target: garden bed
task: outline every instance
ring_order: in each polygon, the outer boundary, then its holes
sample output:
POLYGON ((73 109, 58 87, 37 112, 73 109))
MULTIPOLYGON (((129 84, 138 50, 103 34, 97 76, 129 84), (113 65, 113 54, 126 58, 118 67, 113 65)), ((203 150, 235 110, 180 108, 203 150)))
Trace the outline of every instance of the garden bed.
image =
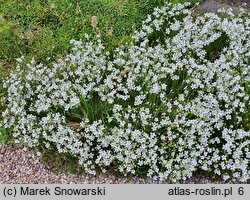
MULTIPOLYGON (((189 9, 195 8, 189 3, 175 5, 167 4, 163 7, 154 9, 153 15, 148 15, 141 28, 135 32, 131 41, 110 52, 102 42, 102 35, 97 29, 97 35, 93 38, 86 34, 82 40, 71 40, 72 48, 71 53, 56 61, 52 61, 48 58, 46 63, 34 59, 29 63, 19 58, 17 67, 9 76, 2 81, 6 96, 1 98, 4 105, 1 130, 13 137, 13 141, 38 150, 45 158, 54 155, 60 156, 78 166, 77 170, 91 175, 80 177, 98 177, 111 172, 128 178, 107 177, 106 181, 159 182, 209 182, 208 179, 197 175, 201 173, 226 182, 247 182, 249 175, 250 142, 249 67, 250 34, 249 13, 239 10, 236 15, 230 10, 222 11, 221 17, 214 14, 194 15, 189 9), (134 177, 146 177, 143 180, 134 177)), ((4 174, 2 182, 11 181, 7 172, 17 163, 8 158, 13 156, 8 149, 22 153, 26 151, 8 146, 2 146, 0 151, 7 156, 1 157, 1 169, 4 174)), ((96 29, 97 24, 95 16, 92 20, 92 27, 96 29)), ((34 168, 39 176, 39 168, 43 169, 41 164, 34 168)), ((13 180, 20 175, 16 174, 11 176, 13 180)), ((23 156, 23 161, 27 164, 27 157, 23 156)), ((29 182, 33 178, 21 180, 29 182)), ((55 182, 61 179, 55 176, 55 182)), ((38 163, 35 159, 30 163, 38 163)))

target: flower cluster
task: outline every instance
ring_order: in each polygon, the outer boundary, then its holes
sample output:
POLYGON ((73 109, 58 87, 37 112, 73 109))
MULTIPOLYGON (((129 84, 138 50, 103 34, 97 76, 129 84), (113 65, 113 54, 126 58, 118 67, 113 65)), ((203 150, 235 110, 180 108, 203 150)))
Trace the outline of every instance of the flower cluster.
POLYGON ((155 9, 153 13, 143 23, 141 30, 135 33, 133 42, 129 46, 117 48, 112 55, 107 52, 99 39, 95 42, 90 42, 87 37, 85 41, 71 41, 74 47, 71 53, 66 58, 48 66, 32 61, 24 67, 21 63, 4 84, 8 91, 8 107, 3 114, 5 127, 11 127, 16 143, 23 142, 30 146, 36 146, 41 145, 47 148, 56 147, 59 152, 66 152, 75 156, 88 173, 95 174, 98 167, 104 171, 113 165, 120 173, 138 175, 144 172, 149 177, 164 179, 170 177, 174 180, 189 178, 197 170, 204 170, 219 175, 226 180, 230 178, 245 181, 250 178, 250 98, 250 23, 249 14, 242 10, 237 16, 229 11, 220 10, 225 14, 220 17, 215 14, 209 13, 199 16, 194 16, 188 8, 189 3, 173 5, 167 2, 164 7, 155 9))

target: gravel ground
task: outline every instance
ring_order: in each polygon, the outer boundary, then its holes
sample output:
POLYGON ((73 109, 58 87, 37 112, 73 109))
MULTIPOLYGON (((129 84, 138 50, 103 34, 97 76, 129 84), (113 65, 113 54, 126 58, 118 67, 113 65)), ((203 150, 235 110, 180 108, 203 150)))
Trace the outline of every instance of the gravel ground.
MULTIPOLYGON (((123 183, 136 184, 141 184, 145 183, 150 184, 154 184, 163 183, 170 184, 173 182, 169 180, 160 181, 149 179, 145 179, 135 178, 131 179, 125 178, 120 178, 113 176, 109 176, 102 174, 97 176, 85 175, 74 175, 61 173, 57 174, 52 172, 47 165, 43 164, 40 160, 41 157, 36 154, 32 149, 18 147, 12 144, 6 145, 0 145, 0 184, 7 184, 41 184, 45 183, 54 184, 58 183, 61 184, 110 184, 119 184, 123 183)), ((221 181, 212 181, 204 177, 197 176, 184 181, 176 182, 177 183, 197 183, 201 184, 208 183, 224 183, 221 181)))

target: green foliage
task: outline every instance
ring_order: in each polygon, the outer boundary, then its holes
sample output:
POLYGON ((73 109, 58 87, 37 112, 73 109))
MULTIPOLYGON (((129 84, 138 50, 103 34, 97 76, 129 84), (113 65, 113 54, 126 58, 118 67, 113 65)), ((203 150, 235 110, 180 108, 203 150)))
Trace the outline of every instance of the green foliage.
POLYGON ((39 148, 37 149, 42 152, 43 152, 41 159, 42 162, 49 166, 50 170, 54 172, 55 173, 69 173, 78 175, 80 174, 84 174, 84 169, 83 171, 82 166, 79 165, 77 161, 72 155, 64 153, 59 153, 55 150, 50 150, 39 148))
POLYGON ((223 48, 228 47, 229 44, 228 39, 229 39, 227 35, 224 33, 222 33, 220 37, 212 43, 205 47, 205 52, 206 50, 207 54, 206 58, 212 61, 216 60, 217 59, 218 59, 220 54, 223 49, 223 48))
MULTIPOLYGON (((5 65, 9 65, 13 66, 16 58, 25 55, 29 61, 32 57, 39 61, 43 61, 48 57, 57 57, 68 52, 70 48, 69 39, 80 39, 87 33, 93 36, 101 32, 104 44, 111 52, 114 48, 131 40, 131 35, 136 28, 139 28, 141 22, 156 6, 160 6, 166 1, 160 0, 100 0, 86 0, 82 1, 60 0, 22 0, 6 0, 1 2, 0 11, 0 46, 5 48, 0 48, 0 61, 5 65), (97 24, 94 28, 91 23, 91 17, 97 16, 97 24)), ((177 0, 182 3, 183 0, 177 0)))
MULTIPOLYGON (((5 101, 4 96, 6 96, 6 92, 3 88, 3 79, 5 72, 6 74, 6 70, 4 70, 4 68, 0 66, 0 72, 1 70, 0 77, 0 121, 2 120, 2 116, 1 113, 4 111, 6 103, 5 101)), ((6 130, 5 129, 1 127, 1 123, 0 126, 0 143, 6 143, 8 139, 6 132, 6 130)))
POLYGON ((8 133, 6 129, 2 127, 0 127, 0 144, 7 144, 7 143, 9 139, 8 133))

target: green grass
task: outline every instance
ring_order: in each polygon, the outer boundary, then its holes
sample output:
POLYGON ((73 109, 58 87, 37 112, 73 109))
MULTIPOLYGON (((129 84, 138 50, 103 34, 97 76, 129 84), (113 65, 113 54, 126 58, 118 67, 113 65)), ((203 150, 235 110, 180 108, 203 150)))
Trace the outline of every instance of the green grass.
POLYGON ((0 144, 6 144, 8 140, 8 138, 4 128, 0 128, 0 144))
POLYGON ((0 46, 5 46, 0 51, 0 61, 6 65, 13 65, 14 59, 24 54, 29 58, 34 57, 38 60, 43 60, 47 57, 57 57, 68 52, 70 48, 69 39, 79 39, 83 37, 85 33, 93 35, 100 31, 104 40, 110 49, 114 46, 118 46, 123 42, 129 40, 129 36, 132 32, 133 26, 136 27, 146 14, 151 12, 155 5, 154 1, 142 0, 137 4, 136 1, 116 0, 88 0, 82 1, 60 0, 52 0, 42 1, 36 0, 30 1, 7 0, 2 2, 0 9, 1 20, 0 23, 0 46), (97 28, 91 27, 91 20, 92 16, 97 16, 97 28), (113 28, 112 35, 110 34, 113 28))
POLYGON ((0 127, 0 144, 7 144, 10 138, 9 133, 9 131, 2 127, 0 127))
MULTIPOLYGON (((8 70, 5 68, 4 67, 0 66, 0 122, 2 119, 2 112, 4 111, 6 102, 5 101, 3 98, 5 95, 6 97, 6 92, 4 88, 3 90, 3 80, 4 76, 5 76, 8 74, 8 70)), ((0 125, 0 144, 6 144, 8 140, 9 136, 8 138, 6 131, 3 127, 2 128, 0 123, 0 125)))
MULTIPOLYGON (((0 46, 5 48, 0 48, 0 66, 13 66, 16 58, 25 55, 29 61, 32 57, 39 61, 43 61, 48 57, 57 57, 65 54, 70 50, 69 39, 80 39, 87 33, 93 36, 100 32, 108 50, 112 50, 116 47, 131 40, 131 36, 134 30, 140 27, 141 22, 147 15, 151 13, 154 7, 162 5, 166 1, 162 0, 77 0, 75 1, 69 0, 0 0, 0 46), (91 27, 91 18, 97 15, 97 28, 91 27)), ((174 3, 188 1, 186 0, 169 0, 174 3)), ((193 2, 198 0, 191 0, 193 2)))

